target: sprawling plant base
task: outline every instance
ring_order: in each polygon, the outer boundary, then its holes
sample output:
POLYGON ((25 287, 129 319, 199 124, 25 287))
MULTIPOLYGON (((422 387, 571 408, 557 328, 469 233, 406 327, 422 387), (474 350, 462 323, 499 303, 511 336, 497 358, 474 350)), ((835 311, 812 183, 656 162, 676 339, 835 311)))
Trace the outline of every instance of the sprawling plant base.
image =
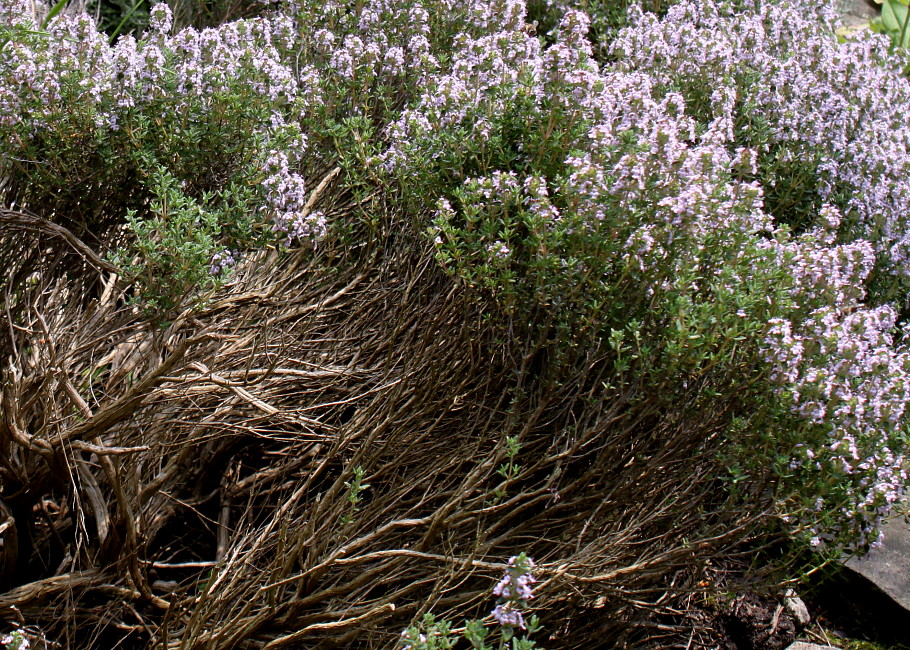
POLYGON ((39 282, 18 285, 21 302, 11 307, 24 324, 4 329, 3 439, 5 502, 16 518, 20 563, 3 576, 12 589, 0 597, 2 615, 13 613, 68 647, 100 647, 122 637, 137 645, 166 644, 170 647, 367 647, 388 645, 413 618, 430 609, 440 617, 487 616, 495 603, 492 589, 511 556, 524 549, 537 560, 535 606, 554 647, 581 647, 625 633, 640 608, 660 613, 664 592, 689 588, 685 570, 747 538, 757 514, 729 507, 713 480, 724 410, 692 420, 684 403, 675 410, 619 391, 608 399, 589 400, 590 389, 603 383, 596 349, 582 354, 573 380, 558 382, 544 377, 540 345, 496 339, 446 275, 416 261, 415 243, 400 242, 392 249, 335 249, 251 257, 203 310, 179 317, 161 330, 125 304, 103 263, 39 220, 10 227, 16 216, 5 212, 2 243, 4 259, 19 259, 20 278, 40 270, 39 282), (516 436, 521 446, 511 480, 502 480, 506 436, 516 436), (358 466, 368 484, 355 508, 348 486, 358 466))

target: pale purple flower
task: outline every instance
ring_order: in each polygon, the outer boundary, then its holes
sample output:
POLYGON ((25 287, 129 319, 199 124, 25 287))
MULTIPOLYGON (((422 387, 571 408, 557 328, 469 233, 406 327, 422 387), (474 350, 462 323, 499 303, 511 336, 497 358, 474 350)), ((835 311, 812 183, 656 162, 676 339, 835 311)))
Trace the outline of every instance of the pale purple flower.
POLYGON ((239 253, 226 249, 216 253, 211 258, 209 271, 211 275, 216 276, 220 275, 229 270, 236 264, 239 253))
POLYGON ((526 627, 522 612, 516 608, 510 601, 496 606, 492 613, 493 618, 502 626, 508 627, 525 629, 526 627))

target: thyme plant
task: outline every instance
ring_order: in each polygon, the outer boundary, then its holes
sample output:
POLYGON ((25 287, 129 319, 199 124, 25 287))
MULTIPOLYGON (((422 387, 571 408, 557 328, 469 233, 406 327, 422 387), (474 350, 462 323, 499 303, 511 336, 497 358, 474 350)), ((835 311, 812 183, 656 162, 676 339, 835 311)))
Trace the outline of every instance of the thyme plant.
MULTIPOLYGON (((535 25, 524 0, 288 0, 253 17, 202 28, 175 28, 168 4, 152 5, 146 31, 112 40, 88 15, 57 14, 44 23, 25 0, 0 0, 0 195, 5 206, 27 211, 103 251, 127 293, 157 316, 192 311, 250 256, 287 270, 307 259, 315 275, 347 272, 404 248, 418 269, 435 268, 499 346, 491 356, 512 363, 488 424, 471 430, 472 485, 493 484, 487 494, 463 493, 498 515, 516 503, 543 517, 553 484, 573 485, 561 465, 604 451, 603 467, 660 459, 662 426, 696 433, 690 447, 710 455, 708 480, 734 508, 760 519, 760 534, 789 537, 833 554, 868 548, 904 488, 910 375, 906 328, 910 289, 910 137, 902 126, 910 103, 910 85, 886 38, 870 34, 839 44, 830 22, 788 2, 695 0, 632 8, 620 18, 607 3, 533 5, 535 25), (522 429, 519 416, 531 412, 553 426, 522 429), (342 184, 332 201, 321 202, 322 181, 342 184), (599 437, 570 453, 578 428, 599 437), (630 421, 620 434, 603 422, 630 421)), ((366 460, 360 450, 345 491, 343 521, 349 528, 399 515, 379 497, 415 465, 406 455, 394 478, 366 460)), ((517 563, 500 589, 499 623, 522 629, 518 584, 530 568, 517 563)), ((434 522, 415 548, 431 547, 452 507, 441 514, 406 518, 409 527, 434 522)), ((325 560, 318 573, 348 561, 343 550, 325 560)), ((450 629, 437 628, 436 647, 445 647, 450 629)), ((325 440, 326 453, 342 454, 343 444, 325 440)), ((339 415, 327 430, 339 432, 348 420, 339 415)), ((576 467, 585 489, 597 481, 576 467)), ((369 437, 401 434, 391 425, 369 437)), ((437 501, 423 493, 415 510, 437 501)))

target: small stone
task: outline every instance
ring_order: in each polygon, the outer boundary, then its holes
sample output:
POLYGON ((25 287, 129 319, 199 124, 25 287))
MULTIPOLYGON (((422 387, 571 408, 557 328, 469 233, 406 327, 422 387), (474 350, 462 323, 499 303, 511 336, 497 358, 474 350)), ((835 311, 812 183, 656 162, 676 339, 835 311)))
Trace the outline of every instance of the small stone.
POLYGON ((798 596, 794 590, 789 589, 785 592, 783 602, 785 607, 801 626, 806 626, 811 621, 811 617, 803 600, 798 596))
POLYGON ((836 647, 827 645, 821 645, 812 643, 802 642, 798 641, 790 645, 786 650, 838 650, 836 647))

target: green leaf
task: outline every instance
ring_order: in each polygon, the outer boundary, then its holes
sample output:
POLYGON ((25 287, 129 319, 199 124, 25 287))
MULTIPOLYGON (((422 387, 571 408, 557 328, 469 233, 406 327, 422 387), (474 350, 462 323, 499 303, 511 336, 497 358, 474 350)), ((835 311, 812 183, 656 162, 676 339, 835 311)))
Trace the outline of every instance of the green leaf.
POLYGON ((145 0, 139 0, 126 15, 125 15, 109 38, 109 44, 112 45, 114 44, 118 35, 132 15, 144 4, 145 0))
POLYGON ((44 21, 42 23, 41 28, 44 29, 48 26, 49 22, 60 13, 65 6, 69 0, 59 0, 51 9, 44 21))
POLYGON ((884 0, 882 7, 881 21, 885 31, 891 34, 893 40, 896 45, 900 47, 907 47, 910 43, 910 29, 907 28, 908 16, 908 9, 907 2, 900 0, 884 0))
POLYGON ((900 10, 899 5, 896 1, 890 0, 885 0, 882 6, 882 12, 881 17, 883 26, 887 31, 891 32, 899 30, 901 25, 896 14, 896 9, 900 10))

